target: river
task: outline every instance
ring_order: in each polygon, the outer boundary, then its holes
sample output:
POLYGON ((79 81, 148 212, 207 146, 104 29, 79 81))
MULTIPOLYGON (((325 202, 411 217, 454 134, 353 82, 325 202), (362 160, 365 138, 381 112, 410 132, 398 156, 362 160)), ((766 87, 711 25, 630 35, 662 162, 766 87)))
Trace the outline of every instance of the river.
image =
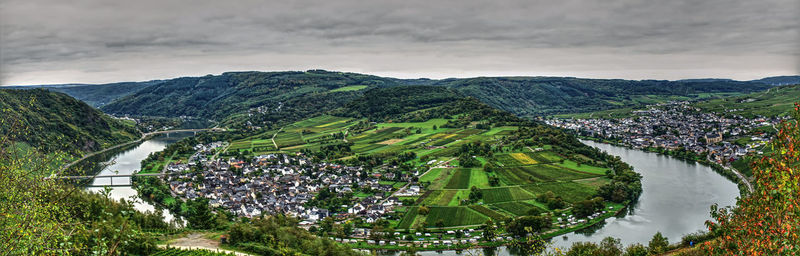
MULTIPOLYGON (((129 149, 120 152, 110 158, 103 161, 112 161, 112 164, 105 167, 97 174, 99 175, 130 174, 141 169, 140 163, 151 153, 162 151, 169 145, 183 138, 194 135, 192 132, 176 132, 178 133, 161 134, 145 141, 129 149)), ((109 196, 117 200, 122 199, 132 202, 137 210, 142 211, 154 211, 155 207, 150 203, 142 201, 138 196, 136 190, 129 186, 115 186, 110 188, 111 190, 109 196)), ((99 186, 111 184, 111 178, 97 178, 91 181, 92 186, 85 188, 90 191, 101 191, 105 188, 99 186)), ((130 178, 126 177, 117 177, 112 179, 114 184, 130 184, 130 178)), ((172 220, 174 216, 165 210, 164 215, 167 222, 172 220)))
MULTIPOLYGON (((620 156, 623 161, 633 166, 643 177, 642 182, 643 192, 638 201, 625 216, 606 219, 605 222, 582 232, 572 233, 552 238, 552 246, 566 248, 575 242, 598 242, 608 236, 619 238, 624 246, 635 243, 647 244, 656 232, 661 232, 672 243, 679 242, 684 235, 699 231, 705 230, 704 221, 710 218, 710 205, 717 203, 722 207, 735 205, 736 198, 739 194, 738 186, 715 172, 709 167, 654 153, 590 141, 581 141, 587 145, 596 147, 613 155, 620 156)), ((423 252, 422 255, 457 255, 455 251, 423 252)), ((502 255, 513 255, 506 247, 495 248, 495 253, 502 255)), ((479 254, 487 254, 487 251, 478 250, 479 254)))
MULTIPOLYGON (((709 218, 710 205, 716 203, 722 206, 730 206, 735 204, 735 200, 739 193, 737 186, 708 167, 653 153, 589 141, 582 141, 587 145, 597 147, 613 155, 619 156, 643 176, 642 182, 643 192, 639 200, 625 216, 610 218, 588 231, 568 234, 552 238, 553 246, 565 248, 575 242, 584 241, 598 242, 608 236, 619 238, 624 245, 635 243, 646 244, 658 230, 672 243, 678 242, 682 236, 705 229, 703 222, 709 218)), ((140 162, 151 153, 163 150, 166 146, 193 133, 173 133, 168 136, 162 135, 146 141, 130 149, 117 154, 114 158, 113 164, 103 169, 100 174, 129 174, 140 169, 140 162)), ((138 198, 135 189, 128 187, 113 187, 110 196, 117 199, 132 200, 139 211, 154 211, 154 206, 138 198)), ((422 255, 457 255, 456 251, 421 252, 422 255)), ((110 184, 108 178, 99 178, 92 181, 94 186, 110 184)), ((492 249, 499 255, 513 255, 506 247, 492 249)), ((114 184, 129 184, 129 178, 114 178, 114 184)), ((170 221, 174 216, 165 211, 166 220, 170 221)), ((96 187, 87 189, 97 191, 104 188, 96 187)), ((483 255, 489 251, 478 251, 483 255)))

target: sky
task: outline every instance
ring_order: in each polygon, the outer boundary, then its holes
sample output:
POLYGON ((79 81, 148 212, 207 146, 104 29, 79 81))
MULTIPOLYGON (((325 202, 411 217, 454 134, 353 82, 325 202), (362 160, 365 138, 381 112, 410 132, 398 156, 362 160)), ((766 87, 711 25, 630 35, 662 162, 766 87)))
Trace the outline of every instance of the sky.
POLYGON ((321 69, 362 73, 403 78, 435 78, 489 76, 563 76, 597 78, 650 79, 725 78, 748 80, 771 76, 800 74, 800 0, 617 0, 437 1, 382 1, 378 0, 294 1, 143 0, 129 1, 88 0, 0 0, 0 85, 68 83, 99 83, 148 80, 222 73, 228 71, 272 71, 321 69))

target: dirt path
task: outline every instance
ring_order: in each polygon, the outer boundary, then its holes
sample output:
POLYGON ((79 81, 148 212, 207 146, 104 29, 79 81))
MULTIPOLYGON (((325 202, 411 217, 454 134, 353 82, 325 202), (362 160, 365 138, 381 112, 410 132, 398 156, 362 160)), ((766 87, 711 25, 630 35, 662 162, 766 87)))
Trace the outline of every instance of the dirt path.
POLYGON ((222 249, 219 246, 219 241, 209 239, 204 237, 205 233, 193 233, 184 237, 169 241, 168 244, 166 245, 158 245, 163 248, 167 247, 167 245, 171 248, 190 249, 204 249, 208 250, 221 252, 232 253, 244 256, 249 254, 238 252, 222 249))

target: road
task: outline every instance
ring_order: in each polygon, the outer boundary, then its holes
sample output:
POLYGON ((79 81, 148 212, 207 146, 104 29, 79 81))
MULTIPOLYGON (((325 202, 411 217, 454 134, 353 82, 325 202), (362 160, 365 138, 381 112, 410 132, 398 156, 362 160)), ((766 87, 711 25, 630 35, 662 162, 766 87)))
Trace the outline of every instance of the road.
POLYGON ((272 136, 271 140, 274 145, 275 149, 278 150, 279 150, 277 143, 275 142, 275 138, 279 132, 281 132, 284 128, 285 127, 281 127, 278 132, 277 132, 272 136))
MULTIPOLYGON (((425 175, 433 169, 438 168, 446 168, 446 165, 450 162, 456 159, 457 158, 452 158, 448 160, 439 164, 439 165, 431 167, 425 172, 417 177, 421 177, 425 175)), ((407 189, 407 187, 411 185, 411 181, 404 185, 404 186, 392 193, 392 194, 381 201, 380 204, 382 204, 387 200, 392 197, 393 197, 398 193, 407 189)))
POLYGON ((95 151, 85 155, 79 159, 69 163, 61 167, 57 174, 53 174, 53 178, 59 176, 63 171, 68 169, 79 162, 96 155, 125 146, 135 143, 138 143, 144 140, 149 136, 161 134, 180 132, 195 132, 209 130, 214 130, 214 128, 209 129, 187 129, 175 130, 159 131, 147 133, 143 133, 139 139, 132 141, 120 144, 104 149, 97 151, 95 151))
MULTIPOLYGON (((742 174, 739 171, 724 164, 720 164, 723 168, 727 170, 731 170, 734 174, 738 176, 739 179, 743 182, 744 182, 750 193, 754 191, 753 187, 749 180, 742 174)), ((708 161, 713 163, 714 161, 709 157, 708 156, 707 159, 708 161)))

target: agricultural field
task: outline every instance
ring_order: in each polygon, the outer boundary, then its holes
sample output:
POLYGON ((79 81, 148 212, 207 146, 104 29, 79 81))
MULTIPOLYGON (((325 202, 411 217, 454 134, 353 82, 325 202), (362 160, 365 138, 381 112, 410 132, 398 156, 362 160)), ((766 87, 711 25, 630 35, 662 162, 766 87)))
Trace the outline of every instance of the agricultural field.
POLYGON ((367 85, 353 85, 351 86, 346 86, 342 87, 332 90, 329 91, 331 92, 339 92, 356 91, 364 89, 368 87, 367 85))
MULTIPOLYGON (((495 204, 491 205, 496 207, 512 214, 516 216, 522 216, 527 215, 530 210, 534 208, 538 208, 538 207, 528 203, 519 201, 510 201, 512 202, 507 202, 495 204)), ((540 210, 545 211, 545 208, 540 210)))
POLYGON ((507 218, 508 217, 504 215, 486 207, 482 205, 470 205, 469 208, 478 212, 490 218, 495 221, 499 221, 503 220, 507 218))
POLYGON ((503 187, 501 188, 497 188, 483 189, 483 201, 487 204, 491 204, 503 202, 534 199, 534 195, 523 189, 519 187, 503 187))
POLYGON ((437 222, 441 220, 443 224, 442 227, 464 226, 471 225, 479 225, 485 223, 488 218, 482 214, 465 206, 460 206, 456 207, 430 207, 430 213, 427 215, 426 220, 428 227, 436 227, 437 222))
POLYGON ((472 171, 469 169, 457 169, 452 171, 454 172, 447 184, 444 188, 447 189, 468 189, 470 184, 470 178, 472 171))
POLYGON ((407 229, 411 228, 418 214, 418 207, 409 207, 407 211, 404 215, 402 219, 400 221, 398 225, 398 228, 403 229, 407 229))
POLYGON ((539 195, 551 191, 557 195, 560 196, 566 201, 570 203, 574 203, 588 198, 596 194, 596 189, 591 186, 570 181, 568 182, 557 182, 545 183, 526 185, 521 188, 536 195, 539 195))
MULTIPOLYGON (((596 189, 609 181, 605 176, 605 168, 584 165, 580 166, 556 153, 550 145, 510 149, 507 145, 489 155, 476 156, 479 167, 469 168, 459 167, 458 158, 464 144, 477 141, 495 146, 505 136, 510 135, 519 128, 509 126, 492 128, 488 130, 472 128, 443 128, 451 119, 434 119, 418 123, 366 123, 364 119, 340 117, 322 115, 293 123, 280 129, 276 129, 231 142, 227 152, 258 154, 277 152, 296 152, 306 149, 317 150, 324 146, 345 144, 349 147, 339 160, 345 160, 362 155, 398 155, 405 152, 415 152, 416 158, 402 163, 417 168, 432 160, 437 160, 436 165, 443 166, 442 161, 450 161, 445 168, 434 168, 417 178, 423 189, 420 196, 402 198, 414 200, 414 205, 396 209, 401 218, 391 222, 397 229, 413 229, 427 222, 427 227, 448 227, 483 224, 488 219, 498 220, 525 215, 530 209, 544 207, 533 200, 537 195, 551 190, 569 202, 574 202, 595 194, 596 189), (472 186, 480 189, 483 197, 471 205, 461 205, 468 200, 472 186), (427 215, 420 215, 417 209, 421 206, 426 206, 432 211, 427 215), (479 166, 489 163, 497 165, 490 173, 479 166), (278 148, 273 144, 273 135, 278 148)), ((390 181, 380 181, 384 185, 391 185, 396 189, 402 187, 405 183, 390 181)), ((365 198, 373 194, 358 192, 354 197, 365 198)))

